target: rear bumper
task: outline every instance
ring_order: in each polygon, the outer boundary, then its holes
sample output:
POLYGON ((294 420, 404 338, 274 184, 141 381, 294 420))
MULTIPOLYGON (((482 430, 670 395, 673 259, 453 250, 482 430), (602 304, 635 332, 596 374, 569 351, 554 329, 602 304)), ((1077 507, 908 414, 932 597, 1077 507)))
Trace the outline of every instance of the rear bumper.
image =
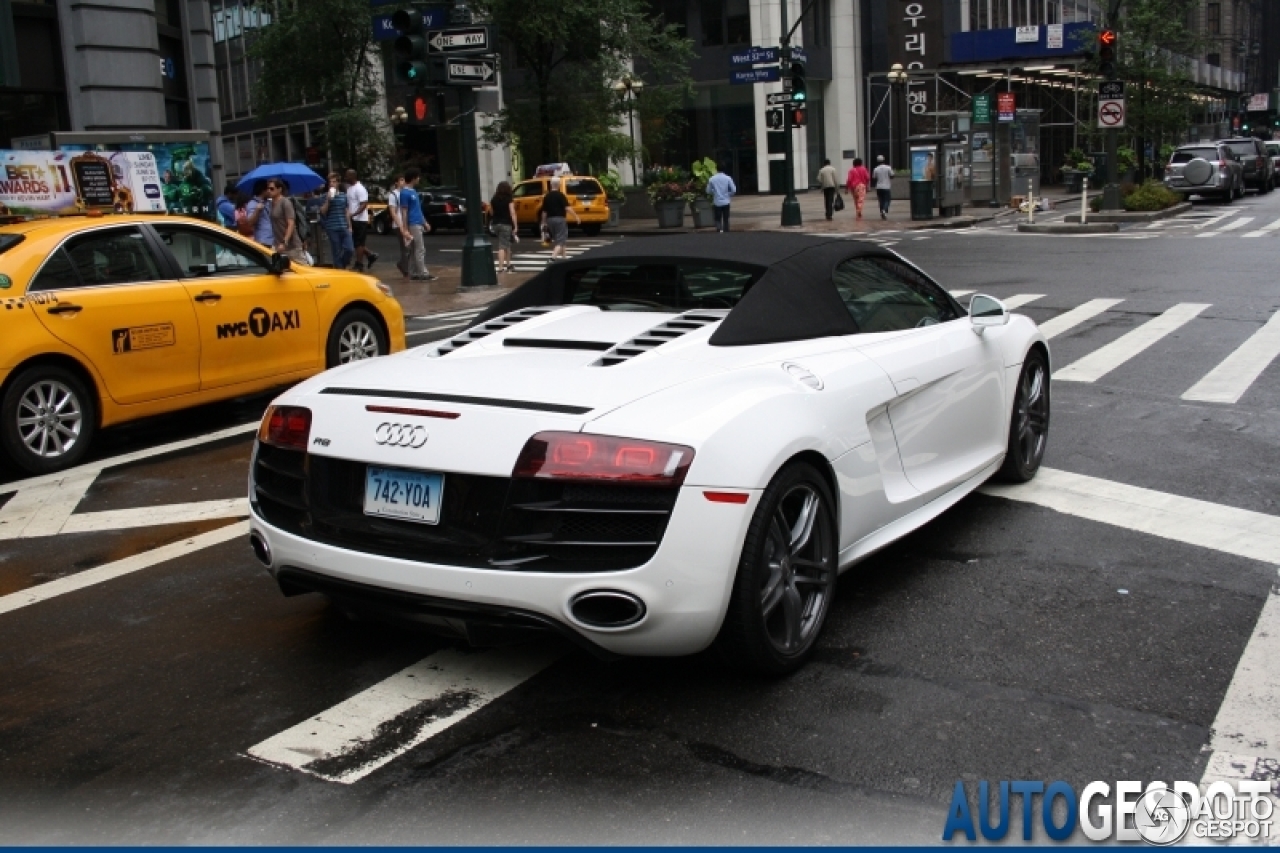
POLYGON ((722 622, 745 536, 759 493, 743 505, 709 502, 700 488, 684 487, 681 492, 661 544, 651 561, 633 570, 590 573, 547 573, 440 565, 357 552, 303 538, 270 525, 256 513, 251 515, 251 530, 267 542, 271 556, 269 570, 286 591, 315 590, 401 612, 434 618, 445 616, 467 624, 550 629, 570 636, 582 645, 613 655, 665 656, 697 653, 711 644, 722 622), (632 594, 645 602, 646 616, 636 624, 622 629, 597 629, 577 623, 569 609, 570 600, 588 590, 616 590, 632 594))

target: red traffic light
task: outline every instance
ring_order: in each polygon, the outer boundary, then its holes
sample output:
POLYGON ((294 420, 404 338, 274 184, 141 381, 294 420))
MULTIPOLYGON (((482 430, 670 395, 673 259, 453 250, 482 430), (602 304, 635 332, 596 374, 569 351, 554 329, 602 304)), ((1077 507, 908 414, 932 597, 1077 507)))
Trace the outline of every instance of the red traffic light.
POLYGON ((429 107, 426 98, 422 96, 415 96, 412 102, 412 113, 414 120, 420 122, 425 120, 429 112, 429 107))
POLYGON ((1115 45, 1118 37, 1116 31, 1109 29, 1101 30, 1098 37, 1099 44, 1106 47, 1111 47, 1115 45))

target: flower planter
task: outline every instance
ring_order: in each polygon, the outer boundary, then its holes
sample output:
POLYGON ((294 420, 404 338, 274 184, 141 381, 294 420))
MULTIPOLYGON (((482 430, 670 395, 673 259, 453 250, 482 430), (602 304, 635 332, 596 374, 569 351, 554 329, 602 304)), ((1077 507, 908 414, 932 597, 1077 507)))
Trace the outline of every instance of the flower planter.
POLYGON ((626 204, 626 200, 611 200, 607 202, 609 210, 609 218, 607 222, 607 227, 616 227, 620 224, 622 216, 622 209, 626 204))
MULTIPOLYGON (((910 176, 905 175, 893 175, 891 183, 891 200, 910 200, 910 176)), ((869 195, 874 197, 875 193, 874 189, 869 191, 869 195)))
POLYGON ((684 211, 687 203, 683 199, 660 201, 653 202, 658 221, 658 228, 679 228, 684 226, 684 211))
POLYGON ((704 198, 699 198, 690 203, 690 207, 693 219, 693 228, 714 227, 715 223, 714 209, 711 200, 704 198))

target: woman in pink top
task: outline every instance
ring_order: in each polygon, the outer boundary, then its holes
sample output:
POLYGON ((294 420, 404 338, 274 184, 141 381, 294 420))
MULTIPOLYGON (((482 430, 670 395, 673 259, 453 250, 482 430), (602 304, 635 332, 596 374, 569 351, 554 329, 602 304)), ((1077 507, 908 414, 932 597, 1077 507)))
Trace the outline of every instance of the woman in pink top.
POLYGON ((870 182, 870 174, 863 164, 863 160, 859 158, 854 160, 847 176, 846 187, 853 196, 856 212, 856 219, 860 221, 863 217, 863 208, 870 182))

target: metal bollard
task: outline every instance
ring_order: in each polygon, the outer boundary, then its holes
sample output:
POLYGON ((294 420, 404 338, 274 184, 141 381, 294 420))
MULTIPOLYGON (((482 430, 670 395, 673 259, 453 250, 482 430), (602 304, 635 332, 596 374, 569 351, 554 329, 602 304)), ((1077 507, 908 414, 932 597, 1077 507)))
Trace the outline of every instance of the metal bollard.
POLYGON ((1082 181, 1081 214, 1081 224, 1087 224, 1088 203, 1088 178, 1084 177, 1082 181))
POLYGON ((1028 180, 1028 193, 1027 197, 1028 201, 1028 224, 1034 224, 1035 201, 1034 194, 1034 180, 1030 178, 1028 180))

